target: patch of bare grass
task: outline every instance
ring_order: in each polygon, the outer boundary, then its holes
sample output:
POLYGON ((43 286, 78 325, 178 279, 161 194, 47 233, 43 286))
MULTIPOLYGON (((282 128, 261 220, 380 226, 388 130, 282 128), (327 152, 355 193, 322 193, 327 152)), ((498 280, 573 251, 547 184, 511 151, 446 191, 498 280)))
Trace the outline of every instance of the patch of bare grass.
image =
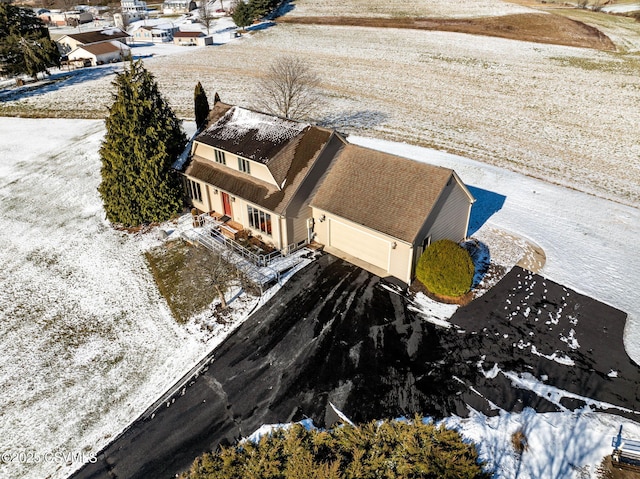
POLYGON ((528 441, 526 436, 522 430, 518 429, 517 431, 512 434, 511 439, 512 445, 515 451, 518 455, 522 455, 528 448, 528 441))
POLYGON ((145 253, 148 264, 161 294, 165 299, 175 319, 180 323, 185 323, 194 315, 204 311, 218 296, 215 287, 216 281, 207 265, 209 261, 216 259, 214 253, 202 247, 196 247, 180 240, 165 243, 145 253))
POLYGON ((614 466, 610 455, 604 458, 596 470, 596 477, 599 479, 640 479, 640 469, 634 468, 631 466, 628 468, 621 468, 618 466, 614 466))
POLYGON ((280 22, 306 24, 353 26, 380 28, 406 28, 422 30, 444 31, 496 37, 524 41, 562 45, 610 51, 615 50, 615 45, 608 37, 596 28, 581 22, 560 16, 533 13, 535 14, 519 14, 477 18, 383 18, 328 16, 287 16, 279 19, 280 22))

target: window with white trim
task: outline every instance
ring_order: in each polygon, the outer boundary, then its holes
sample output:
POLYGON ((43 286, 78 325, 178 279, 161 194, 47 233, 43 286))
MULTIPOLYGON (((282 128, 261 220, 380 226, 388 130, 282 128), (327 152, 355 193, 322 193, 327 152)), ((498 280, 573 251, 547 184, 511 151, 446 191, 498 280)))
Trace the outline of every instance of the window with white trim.
POLYGON ((249 174, 250 174, 250 164, 249 160, 244 159, 240 157, 238 157, 238 167, 239 171, 249 174))
POLYGON ((215 150, 215 161, 221 164, 226 165, 226 163, 225 152, 224 152, 220 150, 215 150))
POLYGON ((202 202, 202 197, 200 184, 190 179, 187 179, 187 187, 188 193, 191 199, 196 200, 200 202, 202 202))
POLYGON ((248 210, 249 222, 250 226, 254 229, 262 232, 270 236, 272 233, 271 215, 263 211, 248 205, 248 210))

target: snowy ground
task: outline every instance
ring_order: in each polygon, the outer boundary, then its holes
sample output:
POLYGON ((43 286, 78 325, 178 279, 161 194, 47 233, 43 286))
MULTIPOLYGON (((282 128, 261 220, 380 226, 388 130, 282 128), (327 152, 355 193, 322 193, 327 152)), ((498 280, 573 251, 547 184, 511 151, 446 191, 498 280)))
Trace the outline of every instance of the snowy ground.
POLYGON ((342 16, 371 17, 389 17, 408 16, 446 18, 460 18, 493 16, 523 13, 530 13, 534 11, 525 7, 501 0, 431 0, 427 2, 406 2, 395 0, 378 0, 363 2, 346 2, 334 0, 296 0, 291 14, 297 16, 337 15, 342 16))
MULTIPOLYGON (((0 258, 4 266, 0 281, 0 350, 0 401, 3 405, 0 449, 19 452, 80 451, 95 453, 162 393, 212 346, 203 343, 200 329, 177 326, 155 288, 140 253, 158 240, 151 237, 132 237, 114 231, 105 224, 96 190, 100 176, 97 150, 104 131, 102 122, 86 120, 35 120, 0 117, 0 216, 3 227, 0 233, 0 258), (36 131, 39 141, 30 141, 36 131)), ((633 293, 634 279, 640 277, 640 262, 633 248, 640 229, 639 210, 445 153, 369 139, 351 138, 355 142, 454 168, 469 185, 505 196, 504 204, 476 234, 481 238, 485 228, 503 228, 541 244, 549 257, 543 275, 617 307, 630 314, 625 345, 636 362, 640 359, 640 299, 633 293)), ((610 451, 601 443, 616 420, 603 415, 560 413, 549 416, 511 415, 509 421, 545 424, 554 429, 558 423, 578 426, 588 419, 598 433, 596 455, 610 451)), ((0 478, 62 477, 80 464, 23 464, 12 462, 0 466, 0 478)), ((477 431, 478 419, 461 420, 472 437, 490 433, 496 419, 487 420, 485 430, 477 431)), ((518 477, 537 477, 532 469, 518 477)), ((436 316, 445 321, 447 312, 437 311, 436 316)), ((482 447, 498 447, 490 442, 482 447)))
POLYGON ((230 331, 238 325, 257 304, 240 298, 232 302, 231 323, 203 328, 206 314, 183 327, 176 324, 155 285, 141 253, 159 242, 155 235, 131 236, 115 231, 105 222, 97 190, 100 172, 97 152, 104 133, 102 121, 0 119, 0 126, 0 262, 3 266, 0 281, 0 395, 3 419, 0 425, 0 451, 10 456, 2 456, 0 479, 64 477, 82 464, 78 461, 46 461, 44 454, 84 453, 85 460, 112 439, 230 331))
MULTIPOLYGON (((280 24, 213 47, 176 47, 172 46, 134 47, 134 54, 155 54, 143 61, 156 77, 165 96, 178 113, 186 118, 193 118, 193 88, 199 80, 211 97, 217 91, 224 101, 251 107, 257 82, 272 61, 283 53, 302 56, 323 77, 322 92, 325 103, 317 119, 344 132, 413 143, 438 148, 635 206, 640 206, 640 148, 634 140, 640 119, 640 78, 637 74, 638 23, 603 14, 608 20, 625 20, 624 28, 615 30, 626 38, 628 53, 614 53, 444 32, 280 24)), ((27 113, 49 111, 54 116, 76 110, 80 114, 104 115, 111 96, 112 71, 122 66, 111 66, 74 72, 70 78, 38 90, 0 91, 0 110, 18 108, 27 113)), ((225 32, 223 24, 213 28, 225 32)))

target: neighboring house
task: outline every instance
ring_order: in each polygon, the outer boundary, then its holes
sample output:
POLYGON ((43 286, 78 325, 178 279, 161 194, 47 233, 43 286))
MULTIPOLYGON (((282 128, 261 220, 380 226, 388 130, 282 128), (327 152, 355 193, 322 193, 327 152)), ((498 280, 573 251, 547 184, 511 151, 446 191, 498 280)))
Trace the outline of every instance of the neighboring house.
MULTIPOLYGON (((92 12, 75 10, 71 11, 60 12, 52 11, 47 14, 43 14, 49 16, 48 21, 45 20, 46 23, 58 26, 76 26, 80 24, 90 23, 94 20, 92 12)), ((44 20, 43 16, 39 17, 44 20)))
POLYGON ((104 42, 78 47, 67 55, 70 62, 81 63, 81 66, 94 66, 109 63, 123 61, 130 56, 130 47, 118 41, 104 42))
POLYGON ((171 24, 161 24, 163 25, 141 26, 132 32, 133 41, 139 41, 157 43, 165 43, 173 41, 173 34, 179 30, 171 24))
POLYGON ((121 9, 122 13, 129 13, 140 14, 144 15, 147 11, 147 2, 140 0, 121 0, 121 9))
POLYGON ((198 46, 213 45, 213 37, 207 36, 202 32, 198 31, 176 31, 173 36, 173 41, 176 45, 189 46, 198 46))
POLYGON ((204 212, 214 212, 286 253, 291 249, 309 241, 321 242, 326 249, 382 276, 392 276, 409 284, 413 278, 417 259, 429 242, 444 238, 460 241, 466 237, 473 197, 454 171, 353 145, 335 131, 285 119, 217 102, 209 117, 209 126, 194 139, 189 160, 179 169, 185 179, 185 189, 194 207, 204 212))
POLYGON ((163 4, 163 14, 187 13, 197 8, 197 3, 193 0, 165 0, 163 4))
POLYGON ((130 38, 130 35, 117 28, 104 29, 106 30, 69 34, 65 35, 56 41, 59 49, 62 55, 66 55, 77 48, 99 43, 117 41, 126 44, 130 38))

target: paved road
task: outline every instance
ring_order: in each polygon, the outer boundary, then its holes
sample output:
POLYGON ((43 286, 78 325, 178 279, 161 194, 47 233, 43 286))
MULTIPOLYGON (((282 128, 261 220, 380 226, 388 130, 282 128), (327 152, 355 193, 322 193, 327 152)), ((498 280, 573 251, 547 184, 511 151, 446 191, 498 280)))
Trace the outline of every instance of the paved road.
MULTIPOLYGON (((197 455, 250 434, 263 424, 291 421, 310 416, 319 427, 336 420, 327 403, 332 402, 356 422, 419 413, 436 416, 467 413, 467 404, 488 414, 496 414, 491 402, 509 411, 529 406, 541 411, 560 410, 558 405, 516 386, 500 374, 488 378, 477 365, 487 371, 495 362, 504 370, 531 373, 551 384, 637 410, 635 385, 640 375, 621 347, 625 314, 516 268, 491 292, 457 312, 451 320, 461 327, 448 329, 435 327, 410 310, 408 301, 374 275, 326 254, 291 279, 275 297, 222 344, 208 370, 168 407, 162 406, 152 418, 138 420, 99 456, 99 461, 74 474, 73 479, 106 478, 168 478, 186 469, 197 455), (561 364, 517 346, 520 339, 530 339, 533 331, 537 352, 548 355, 560 348, 575 364, 561 364), (566 339, 571 328, 584 348, 571 349, 566 339), (540 312, 524 314, 524 303, 540 308, 540 312), (606 374, 612 369, 623 373, 615 379, 606 374), (557 321, 552 326, 534 317, 557 321)), ((578 407, 584 404, 575 400, 564 406, 578 407)))

